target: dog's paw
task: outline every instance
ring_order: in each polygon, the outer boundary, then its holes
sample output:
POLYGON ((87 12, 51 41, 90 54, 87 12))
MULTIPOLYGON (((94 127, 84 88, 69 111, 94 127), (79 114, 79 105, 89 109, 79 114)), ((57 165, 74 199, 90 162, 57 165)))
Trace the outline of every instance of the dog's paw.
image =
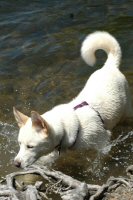
POLYGON ((39 160, 37 160, 36 164, 37 162, 37 164, 45 166, 46 165, 47 166, 51 166, 55 161, 56 159, 57 161, 58 156, 59 158, 58 152, 55 151, 45 156, 41 156, 43 157, 39 158, 39 160))

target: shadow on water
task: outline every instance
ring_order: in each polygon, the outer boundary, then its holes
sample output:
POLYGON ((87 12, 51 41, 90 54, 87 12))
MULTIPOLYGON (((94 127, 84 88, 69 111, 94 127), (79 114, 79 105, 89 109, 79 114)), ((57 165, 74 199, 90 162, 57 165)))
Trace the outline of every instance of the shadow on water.
MULTIPOLYGON (((123 57, 121 68, 128 80, 131 88, 131 93, 133 97, 133 78, 132 55, 133 16, 132 9, 132 2, 128 1, 113 1, 105 3, 105 1, 89 1, 85 0, 69 1, 63 1, 59 0, 53 1, 23 1, 8 0, 4 1, 0 1, 0 122, 0 177, 17 169, 11 164, 18 147, 16 139, 18 130, 16 125, 8 125, 15 122, 12 112, 12 107, 15 105, 23 112, 29 115, 31 110, 37 110, 42 113, 51 108, 57 104, 64 103, 72 99, 81 89, 91 73, 101 66, 105 58, 104 54, 98 54, 98 60, 100 60, 94 68, 89 67, 84 63, 80 57, 80 50, 81 42, 87 34, 95 30, 106 30, 113 34, 119 41, 122 47, 123 57)), ((94 151, 75 153, 68 153, 60 158, 54 166, 56 168, 81 180, 85 180, 89 182, 101 183, 111 175, 122 175, 127 165, 132 164, 132 153, 133 149, 132 144, 133 137, 132 126, 122 125, 114 130, 116 136, 111 143, 111 149, 106 155, 97 155, 94 151)))

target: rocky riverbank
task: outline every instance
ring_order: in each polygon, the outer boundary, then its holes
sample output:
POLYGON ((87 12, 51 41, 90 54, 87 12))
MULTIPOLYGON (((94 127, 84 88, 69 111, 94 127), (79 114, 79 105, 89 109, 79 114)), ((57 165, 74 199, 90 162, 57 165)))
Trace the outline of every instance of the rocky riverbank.
POLYGON ((133 200, 133 166, 128 167, 126 173, 127 171, 127 177, 110 177, 105 184, 101 185, 94 185, 88 184, 84 182, 81 182, 69 176, 64 174, 59 171, 57 171, 44 167, 37 166, 33 166, 33 167, 21 172, 15 172, 10 174, 6 176, 5 180, 2 180, 0 184, 0 200, 10 200, 8 199, 15 200, 46 200, 46 199, 50 200, 55 199, 56 194, 56 200, 62 199, 65 200, 133 200), (52 197, 54 193, 54 199, 52 197))

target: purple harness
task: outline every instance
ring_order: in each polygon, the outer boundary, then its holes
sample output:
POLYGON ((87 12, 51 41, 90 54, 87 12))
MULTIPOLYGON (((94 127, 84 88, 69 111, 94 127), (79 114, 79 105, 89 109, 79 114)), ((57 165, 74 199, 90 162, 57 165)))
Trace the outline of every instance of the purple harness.
MULTIPOLYGON (((89 106, 89 104, 85 101, 83 101, 83 102, 75 106, 73 109, 76 110, 85 106, 89 106)), ((101 120, 104 125, 104 121, 101 116, 99 112, 92 107, 91 107, 97 114, 101 120)))
POLYGON ((76 110, 79 108, 82 108, 84 106, 88 106, 89 104, 85 101, 83 101, 83 102, 74 107, 73 109, 76 110))

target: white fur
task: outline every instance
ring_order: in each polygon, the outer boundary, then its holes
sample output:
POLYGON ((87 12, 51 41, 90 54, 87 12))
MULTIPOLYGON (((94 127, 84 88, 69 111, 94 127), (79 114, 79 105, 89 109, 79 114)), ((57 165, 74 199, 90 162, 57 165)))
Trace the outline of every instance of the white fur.
POLYGON ((39 129, 34 125, 38 117, 35 115, 30 118, 23 118, 20 113, 14 112, 16 119, 21 126, 18 138, 20 145, 20 150, 14 161, 20 164, 19 167, 25 167, 31 164, 41 156, 52 152, 60 143, 61 151, 68 149, 79 149, 84 148, 88 149, 91 148, 102 149, 109 138, 111 129, 120 121, 132 115, 132 109, 128 85, 126 78, 119 70, 119 66, 121 57, 121 50, 119 45, 115 38, 108 33, 99 31, 89 35, 84 41, 81 48, 81 54, 86 63, 93 66, 96 60, 95 55, 95 51, 98 49, 103 49, 107 54, 107 59, 103 67, 92 74, 83 89, 77 97, 67 104, 63 104, 55 107, 42 115, 40 120, 39 129), (74 107, 83 102, 85 101, 90 104, 74 110, 74 107), (34 147, 30 149, 26 147, 29 144, 34 147), (45 119, 44 124, 42 119, 45 119), (102 122, 101 118, 103 119, 104 123, 102 122), (97 114, 99 113, 101 117, 97 114))

